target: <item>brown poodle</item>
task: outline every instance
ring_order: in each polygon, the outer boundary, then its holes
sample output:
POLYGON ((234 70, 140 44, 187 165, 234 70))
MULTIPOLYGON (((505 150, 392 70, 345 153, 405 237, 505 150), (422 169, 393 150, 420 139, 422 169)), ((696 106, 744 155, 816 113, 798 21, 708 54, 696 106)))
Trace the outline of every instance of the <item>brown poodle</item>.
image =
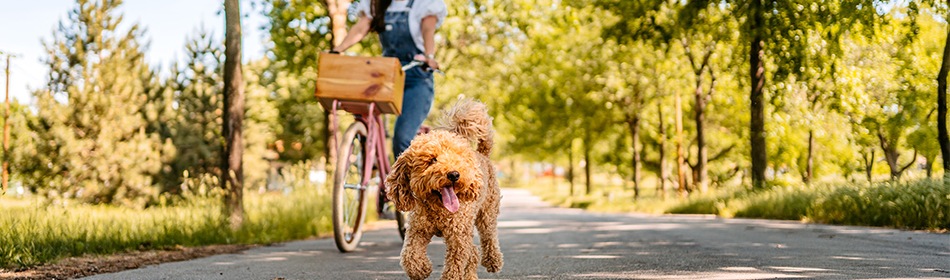
POLYGON ((479 232, 481 248, 481 264, 493 273, 502 270, 503 260, 497 237, 497 218, 499 213, 500 191, 493 167, 489 157, 493 141, 492 119, 488 116, 485 104, 469 99, 463 99, 445 113, 439 123, 430 133, 417 136, 411 143, 409 148, 394 162, 393 172, 385 179, 389 189, 388 194, 398 210, 409 212, 411 216, 401 255, 401 264, 410 279, 426 279, 432 271, 432 265, 426 254, 426 248, 433 236, 444 236, 447 249, 447 254, 442 279, 477 279, 478 256, 473 242, 474 228, 479 232))

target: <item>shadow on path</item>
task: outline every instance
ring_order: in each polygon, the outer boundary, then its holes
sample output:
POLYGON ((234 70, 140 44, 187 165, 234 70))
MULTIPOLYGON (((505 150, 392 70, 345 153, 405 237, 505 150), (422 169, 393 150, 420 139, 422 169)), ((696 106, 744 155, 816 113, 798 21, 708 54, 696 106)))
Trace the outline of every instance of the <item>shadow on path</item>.
MULTIPOLYGON (((950 235, 873 228, 818 225, 797 222, 742 219, 720 219, 712 216, 680 215, 596 214, 574 209, 552 208, 524 190, 504 189, 499 227, 505 266, 501 273, 491 275, 479 266, 479 276, 484 279, 836 279, 950 279, 950 235)), ((406 279, 397 259, 402 245, 393 222, 379 222, 377 230, 366 232, 357 251, 345 254, 337 251, 332 239, 306 240, 252 249, 239 254, 222 255, 182 262, 164 264, 112 274, 94 276, 90 279, 406 279)), ((446 249, 441 238, 435 238, 427 250, 435 268, 430 279, 439 279, 446 249)))

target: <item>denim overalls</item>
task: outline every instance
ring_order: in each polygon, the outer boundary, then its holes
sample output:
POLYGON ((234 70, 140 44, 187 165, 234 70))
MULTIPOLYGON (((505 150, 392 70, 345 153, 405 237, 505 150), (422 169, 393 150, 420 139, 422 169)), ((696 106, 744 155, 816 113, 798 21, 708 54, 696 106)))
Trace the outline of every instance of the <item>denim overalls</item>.
MULTIPOLYGON (((419 66, 406 71, 404 92, 401 115, 397 117, 394 130, 393 145, 394 156, 398 157, 410 144, 431 109, 434 97, 434 87, 432 73, 421 70, 419 66)), ((410 32, 409 24, 422 24, 409 22, 409 11, 390 12, 385 12, 385 31, 379 33, 384 56, 398 58, 403 65, 410 63, 415 55, 424 53, 416 47, 410 32)), ((409 0, 407 7, 410 11, 415 0, 409 0)))

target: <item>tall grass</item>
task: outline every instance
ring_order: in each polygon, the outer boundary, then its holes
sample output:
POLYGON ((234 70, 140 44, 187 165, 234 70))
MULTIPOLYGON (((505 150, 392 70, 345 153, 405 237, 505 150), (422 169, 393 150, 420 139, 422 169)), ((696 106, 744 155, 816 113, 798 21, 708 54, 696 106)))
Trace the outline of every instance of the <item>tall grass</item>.
POLYGON ((710 214, 726 217, 740 217, 807 221, 834 224, 878 226, 908 229, 935 230, 939 231, 950 230, 950 184, 940 180, 925 179, 899 183, 881 183, 870 186, 863 184, 817 184, 813 185, 787 184, 772 187, 766 190, 753 191, 742 187, 721 188, 705 193, 697 193, 681 199, 674 195, 664 199, 648 192, 636 201, 631 200, 632 192, 616 186, 599 186, 589 195, 577 194, 572 197, 557 187, 532 186, 528 188, 545 200, 562 207, 584 208, 592 211, 697 214, 710 214))
POLYGON ((251 192, 245 195, 245 223, 239 230, 230 230, 222 214, 220 198, 215 195, 193 197, 183 202, 140 210, 110 206, 75 205, 67 206, 16 206, 2 207, 4 214, 0 216, 0 267, 15 268, 29 267, 49 262, 59 258, 87 254, 104 254, 134 250, 217 244, 252 244, 269 243, 325 235, 332 232, 329 191, 306 184, 304 180, 298 180, 292 191, 261 193, 251 192))
POLYGON ((854 187, 844 187, 836 189, 828 195, 816 201, 809 212, 809 218, 819 222, 839 224, 881 226, 915 229, 950 229, 950 184, 941 180, 921 180, 904 184, 889 184, 885 183, 866 188, 854 187))

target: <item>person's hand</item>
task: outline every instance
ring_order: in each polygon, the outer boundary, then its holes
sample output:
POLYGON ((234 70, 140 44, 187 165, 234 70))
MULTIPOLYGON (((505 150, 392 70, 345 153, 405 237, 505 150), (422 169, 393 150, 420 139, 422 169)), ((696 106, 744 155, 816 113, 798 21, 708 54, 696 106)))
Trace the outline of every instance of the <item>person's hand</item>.
POLYGON ((440 68, 440 66, 437 60, 433 57, 431 59, 427 59, 427 61, 426 61, 430 69, 435 70, 439 70, 440 68))
POLYGON ((419 54, 414 57, 414 61, 415 60, 426 62, 428 67, 432 70, 439 70, 440 68, 438 61, 433 57, 430 59, 424 55, 420 54, 419 54))

